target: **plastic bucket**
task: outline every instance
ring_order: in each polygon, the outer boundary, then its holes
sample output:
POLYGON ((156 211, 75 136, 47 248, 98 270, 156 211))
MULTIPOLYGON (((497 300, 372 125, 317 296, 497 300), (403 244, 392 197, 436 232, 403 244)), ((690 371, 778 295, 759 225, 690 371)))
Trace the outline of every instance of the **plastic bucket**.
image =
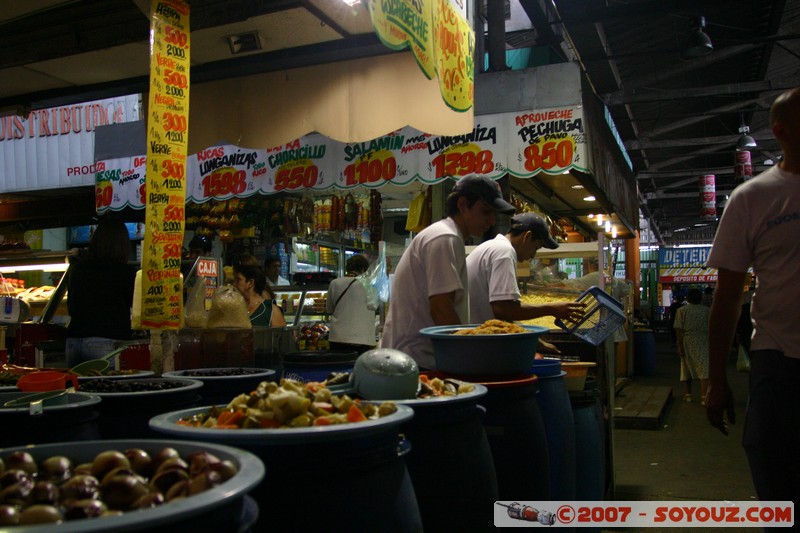
POLYGON ((413 408, 415 417, 402 426, 401 430, 411 444, 412 450, 405 459, 416 495, 425 532, 438 532, 488 530, 493 529, 494 516, 492 506, 486 503, 498 501, 498 490, 493 458, 483 424, 484 409, 477 404, 487 392, 481 386, 478 393, 424 400, 411 400, 398 402, 413 408), (467 512, 453 512, 457 509, 470 510, 467 512))
POLYGON ((191 416, 206 408, 191 409, 163 414, 151 420, 151 427, 177 438, 222 443, 252 452, 264 462, 268 474, 264 482, 250 493, 259 505, 260 518, 253 531, 294 531, 401 532, 422 531, 422 524, 414 490, 402 453, 407 453, 409 446, 399 447, 399 427, 411 409, 398 405, 406 414, 399 413, 384 424, 365 423, 281 430, 223 430, 185 427, 174 422, 185 416, 191 416))
POLYGON ((655 373, 656 363, 656 349, 655 338, 653 330, 647 329, 641 330, 634 330, 634 375, 650 376, 655 373))
POLYGON ((41 392, 66 389, 68 383, 77 389, 79 387, 77 374, 59 371, 42 371, 40 372, 34 372, 21 376, 17 382, 17 388, 25 392, 41 392))
POLYGON ((250 368, 208 368, 202 369, 181 370, 163 373, 162 378, 185 378, 200 381, 204 384, 199 390, 201 405, 226 405, 235 397, 241 394, 246 394, 256 389, 262 381, 275 381, 276 373, 273 369, 250 368))
POLYGON ((549 452, 550 492, 552 500, 567 501, 575 500, 575 437, 574 420, 568 392, 563 377, 566 373, 562 372, 557 376, 539 377, 539 389, 536 398, 543 420, 549 452))
POLYGON ((499 382, 480 381, 489 391, 480 402, 485 408, 484 427, 493 457, 498 486, 498 500, 517 501, 550 501, 549 479, 550 475, 547 442, 542 415, 536 400, 537 376, 523 376, 518 379, 499 382))
POLYGON ((102 400, 97 395, 82 393, 65 393, 65 403, 43 403, 42 413, 38 415, 31 415, 29 406, 8 408, 2 406, 7 402, 29 394, 25 392, 0 392, 0 417, 4 430, 0 432, 0 447, 6 447, 58 442, 93 440, 101 438, 97 422, 98 416, 97 409, 102 400))
POLYGON ((583 501, 601 501, 605 499, 605 457, 604 424, 602 409, 597 391, 590 391, 570 392, 570 400, 573 412, 575 426, 576 456, 575 468, 576 478, 576 500, 583 501))
MULTIPOLYGON (((141 382, 179 381, 184 385, 178 388, 134 392, 100 392, 94 393, 103 400, 98 407, 99 415, 98 424, 102 438, 108 439, 158 438, 160 435, 149 428, 149 421, 153 416, 175 410, 190 408, 199 405, 202 382, 195 380, 171 378, 151 378, 140 380, 112 380, 117 383, 134 384, 141 382)), ((92 385, 87 382, 84 387, 92 385)))
POLYGON ((304 382, 315 382, 324 381, 332 372, 351 372, 359 354, 355 351, 303 351, 285 354, 283 358, 283 378, 292 379, 304 382))

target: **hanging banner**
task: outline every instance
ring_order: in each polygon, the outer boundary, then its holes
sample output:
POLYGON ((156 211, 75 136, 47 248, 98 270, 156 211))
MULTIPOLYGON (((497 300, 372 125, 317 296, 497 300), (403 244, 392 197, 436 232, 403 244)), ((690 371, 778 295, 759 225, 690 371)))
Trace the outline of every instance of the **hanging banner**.
MULTIPOLYGON (((408 127, 371 141, 356 143, 341 143, 317 134, 308 135, 283 145, 266 149, 251 149, 228 145, 212 147, 187 157, 187 200, 197 203, 263 194, 336 188, 345 189, 361 186, 376 188, 388 183, 400 186, 416 181, 432 184, 471 173, 480 173, 496 179, 508 173, 516 177, 529 178, 541 173, 556 175, 572 169, 589 174, 586 138, 584 132, 582 107, 567 107, 530 112, 519 112, 477 116, 473 131, 463 135, 450 137, 430 135, 408 127)), ((104 194, 103 209, 119 210, 125 207, 137 207, 142 191, 137 179, 139 157, 103 161, 106 177, 114 190, 104 194)))
POLYGON ((469 23, 463 15, 463 6, 454 5, 450 0, 368 0, 367 5, 376 34, 385 45, 395 51, 409 47, 424 75, 429 79, 438 78, 440 91, 446 104, 456 111, 466 111, 472 108, 474 101, 474 69, 475 37, 469 23))
MULTIPOLYGON (((190 54, 189 5, 181 0, 151 0, 151 51, 149 105, 147 121, 146 188, 138 191, 140 198, 146 194, 145 235, 142 250, 142 299, 141 312, 143 329, 179 329, 183 315, 183 294, 180 268, 185 216, 186 186, 186 167, 188 136, 190 54)), ((132 194, 123 194, 120 198, 132 198, 132 194)), ((134 184, 134 179, 125 183, 134 184)))
POLYGON ((734 151, 734 178, 737 180, 748 180, 753 177, 753 172, 752 168, 751 155, 750 151, 745 150, 741 151, 734 151))
POLYGON ((703 220, 708 220, 712 221, 716 219, 716 202, 715 179, 715 175, 700 176, 699 181, 701 208, 700 213, 703 220))

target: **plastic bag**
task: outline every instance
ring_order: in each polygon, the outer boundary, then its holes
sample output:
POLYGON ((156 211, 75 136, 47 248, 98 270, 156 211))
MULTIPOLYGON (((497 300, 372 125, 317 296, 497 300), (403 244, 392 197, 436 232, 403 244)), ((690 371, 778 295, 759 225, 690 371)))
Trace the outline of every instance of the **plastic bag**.
POLYGON ((200 279, 195 282, 193 286, 188 289, 187 294, 184 313, 184 320, 187 327, 205 328, 208 320, 208 312, 205 308, 205 283, 200 279))
POLYGON ((225 285, 215 290, 211 303, 211 308, 208 313, 207 328, 211 329, 216 328, 252 328, 243 294, 230 285, 225 285))
POLYGON ((410 204, 405 229, 412 232, 419 232, 430 224, 431 217, 430 200, 430 194, 427 188, 416 195, 410 204))
POLYGON ((737 357, 736 366, 737 371, 746 373, 750 371, 750 360, 746 350, 743 345, 740 344, 738 348, 738 353, 737 357))
POLYGON ((367 297, 367 307, 372 310, 378 309, 380 302, 388 303, 390 296, 390 281, 387 272, 387 265, 385 247, 385 242, 379 242, 379 256, 377 261, 371 265, 369 269, 363 274, 357 278, 361 282, 365 289, 367 297))

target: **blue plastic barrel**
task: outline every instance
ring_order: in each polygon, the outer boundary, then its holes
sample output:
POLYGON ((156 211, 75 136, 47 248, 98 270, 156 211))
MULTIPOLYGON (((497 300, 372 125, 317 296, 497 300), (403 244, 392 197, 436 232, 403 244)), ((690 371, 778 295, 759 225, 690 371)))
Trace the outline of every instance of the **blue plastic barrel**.
POLYGON ((414 417, 401 427, 401 431, 410 442, 412 451, 405 458, 418 503, 425 533, 460 531, 489 531, 494 529, 494 509, 485 503, 498 501, 498 489, 493 459, 483 424, 483 409, 477 403, 486 395, 467 394, 426 400, 403 400, 398 402, 414 409, 414 417), (460 508, 469 512, 453 512, 460 508))
POLYGON ((551 500, 568 501, 575 500, 575 431, 573 414, 568 392, 563 377, 566 373, 562 372, 557 375, 551 376, 539 376, 539 389, 536 398, 543 419, 549 453, 550 487, 551 500))
POLYGON ((499 500, 514 501, 550 501, 550 474, 547 443, 542 416, 536 400, 537 376, 532 375, 504 381, 490 381, 476 380, 487 387, 489 393, 479 402, 485 407, 484 427, 490 446, 496 474, 499 500))
POLYGON ((282 369, 282 378, 293 379, 304 382, 323 381, 332 373, 351 372, 359 354, 355 351, 305 351, 288 353, 283 356, 282 369))
POLYGON ((600 501, 605 499, 605 455, 604 422, 601 404, 596 390, 586 390, 584 391, 570 391, 570 398, 575 423, 576 459, 576 500, 583 501, 600 501))
POLYGON ((650 329, 634 330, 634 375, 650 376, 655 373, 656 363, 656 346, 654 332, 650 329))

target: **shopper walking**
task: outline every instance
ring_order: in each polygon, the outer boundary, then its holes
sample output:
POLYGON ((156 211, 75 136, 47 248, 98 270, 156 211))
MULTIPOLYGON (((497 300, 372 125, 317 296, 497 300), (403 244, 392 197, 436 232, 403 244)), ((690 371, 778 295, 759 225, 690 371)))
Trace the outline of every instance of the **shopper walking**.
POLYGON ((709 316, 710 311, 708 307, 702 304, 703 294, 699 289, 691 289, 688 294, 688 303, 678 308, 676 312, 674 327, 677 338, 677 352, 681 360, 680 379, 685 385, 684 401, 692 402, 692 380, 699 379, 701 383, 701 404, 705 405, 708 387, 709 369, 709 340, 708 336, 709 316))
POLYGON ((757 281, 751 307, 754 330, 750 346, 750 388, 743 441, 758 497, 762 500, 800 501, 800 408, 798 404, 797 385, 800 381, 800 331, 797 307, 800 297, 800 284, 796 279, 800 257, 800 104, 800 87, 778 95, 770 110, 771 128, 783 151, 783 159, 770 169, 739 186, 733 191, 722 216, 707 265, 718 269, 718 282, 711 310, 710 333, 710 387, 707 400, 707 415, 711 424, 727 435, 726 422, 735 422, 733 398, 727 381, 726 366, 740 311, 748 269, 752 266, 757 281))

